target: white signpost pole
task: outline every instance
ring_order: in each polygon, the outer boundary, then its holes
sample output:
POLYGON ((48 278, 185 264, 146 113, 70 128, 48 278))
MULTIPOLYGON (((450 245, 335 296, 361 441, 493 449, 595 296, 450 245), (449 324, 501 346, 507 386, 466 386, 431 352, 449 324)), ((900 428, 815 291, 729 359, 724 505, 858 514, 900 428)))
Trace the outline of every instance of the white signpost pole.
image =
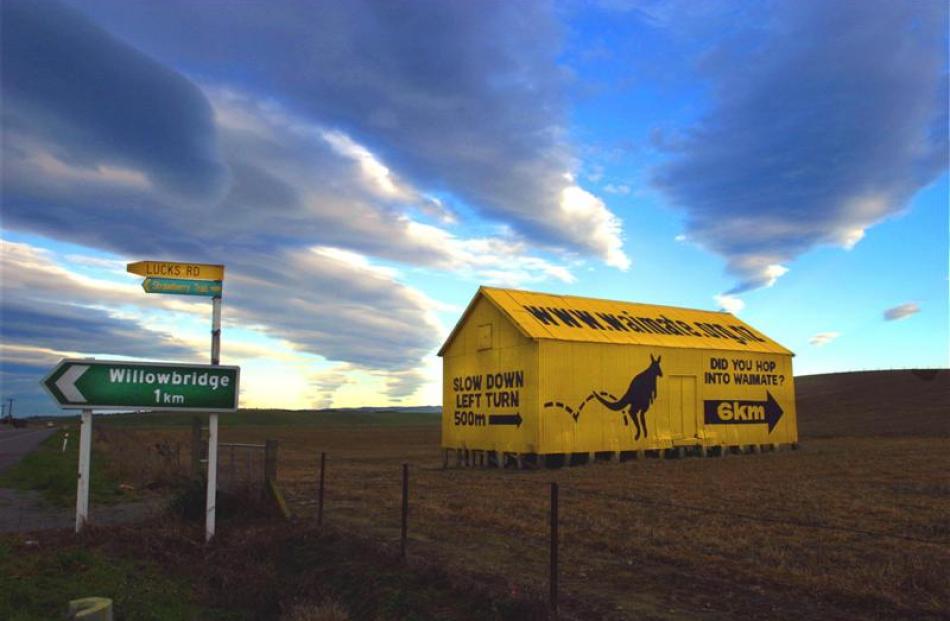
POLYGON ((88 520, 90 467, 92 431, 92 409, 82 409, 79 449, 79 465, 77 485, 76 518, 75 530, 78 535, 88 520))
MULTIPOLYGON (((206 542, 210 542, 215 533, 216 495, 216 485, 218 446, 218 415, 212 412, 209 416, 208 474, 207 483, 206 514, 206 542)), ((220 365, 221 301, 221 297, 212 298, 212 326, 211 365, 220 365)))
POLYGON ((213 413, 209 415, 209 439, 208 462, 207 498, 206 503, 206 542, 210 542, 215 533, 216 503, 216 485, 217 463, 218 431, 218 415, 213 413))
POLYGON ((214 297, 212 300, 212 333, 211 356, 211 365, 220 365, 220 345, 221 325, 222 297, 214 297))

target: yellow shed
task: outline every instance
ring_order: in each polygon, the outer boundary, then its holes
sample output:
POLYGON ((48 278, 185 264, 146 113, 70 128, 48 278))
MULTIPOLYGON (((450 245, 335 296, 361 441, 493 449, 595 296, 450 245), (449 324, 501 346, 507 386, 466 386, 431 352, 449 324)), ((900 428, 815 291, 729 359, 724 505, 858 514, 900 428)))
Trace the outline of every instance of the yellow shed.
POLYGON ((539 456, 614 454, 637 451, 713 453, 771 448, 798 443, 792 364, 793 353, 729 313, 494 288, 480 288, 438 354, 443 358, 442 447, 465 459, 500 462, 507 456, 531 462, 539 456))

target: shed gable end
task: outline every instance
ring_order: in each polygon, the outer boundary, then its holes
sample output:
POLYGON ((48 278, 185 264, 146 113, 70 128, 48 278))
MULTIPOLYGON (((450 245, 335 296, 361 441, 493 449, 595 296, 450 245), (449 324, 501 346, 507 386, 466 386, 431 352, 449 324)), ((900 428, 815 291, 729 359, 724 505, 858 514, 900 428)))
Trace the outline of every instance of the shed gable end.
POLYGON ((440 356, 448 357, 488 350, 520 346, 531 340, 522 334, 518 327, 488 299, 481 295, 477 295, 465 312, 463 316, 439 353, 440 356))

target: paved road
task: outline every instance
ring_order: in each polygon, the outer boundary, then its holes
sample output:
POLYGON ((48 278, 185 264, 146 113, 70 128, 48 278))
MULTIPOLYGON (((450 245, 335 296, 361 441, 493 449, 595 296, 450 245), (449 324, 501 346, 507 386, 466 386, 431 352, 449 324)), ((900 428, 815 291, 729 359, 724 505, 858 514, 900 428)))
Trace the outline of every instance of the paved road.
POLYGON ((0 428, 0 472, 10 467, 36 448, 40 443, 54 433, 57 429, 45 428, 0 428))

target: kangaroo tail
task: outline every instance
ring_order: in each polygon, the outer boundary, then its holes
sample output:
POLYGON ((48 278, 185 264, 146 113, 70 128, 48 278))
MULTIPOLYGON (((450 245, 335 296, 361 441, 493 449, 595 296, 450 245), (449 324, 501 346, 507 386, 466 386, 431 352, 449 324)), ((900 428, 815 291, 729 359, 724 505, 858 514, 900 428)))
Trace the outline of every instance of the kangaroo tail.
POLYGON ((628 404, 621 399, 617 399, 609 401, 600 395, 605 395, 612 398, 612 396, 607 393, 602 391, 601 393, 592 392, 591 396, 595 397, 598 401, 607 408, 613 411, 619 411, 625 408, 628 404))

